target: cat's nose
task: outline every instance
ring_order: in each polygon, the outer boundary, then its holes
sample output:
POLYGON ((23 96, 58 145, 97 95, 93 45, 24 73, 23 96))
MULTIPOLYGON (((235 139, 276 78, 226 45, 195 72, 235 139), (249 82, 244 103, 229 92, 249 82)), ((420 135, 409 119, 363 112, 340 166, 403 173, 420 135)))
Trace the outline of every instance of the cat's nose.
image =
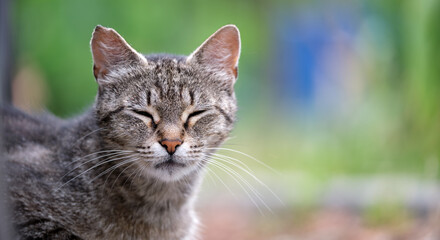
POLYGON ((181 145, 183 142, 182 140, 178 139, 163 139, 165 140, 161 140, 160 143, 167 151, 170 155, 174 154, 174 151, 175 153, 177 147, 181 145))

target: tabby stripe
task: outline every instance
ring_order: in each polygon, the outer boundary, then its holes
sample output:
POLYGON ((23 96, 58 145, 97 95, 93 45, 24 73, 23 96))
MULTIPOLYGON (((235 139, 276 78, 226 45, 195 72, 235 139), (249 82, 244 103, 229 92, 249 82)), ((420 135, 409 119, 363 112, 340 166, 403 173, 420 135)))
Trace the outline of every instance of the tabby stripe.
POLYGON ((159 81, 155 81, 154 84, 156 88, 157 91, 155 92, 160 96, 158 96, 161 101, 162 99, 162 93, 163 89, 162 85, 159 81))
POLYGON ((117 109, 110 112, 103 116, 100 120, 101 121, 107 122, 109 117, 113 114, 117 113, 123 110, 124 108, 125 107, 121 107, 117 108, 117 109))
POLYGON ((182 100, 183 98, 183 89, 182 85, 179 85, 179 95, 182 100))
POLYGON ((48 238, 46 237, 51 237, 55 236, 59 233, 64 231, 67 232, 64 228, 58 227, 49 231, 45 234, 46 236, 44 237, 48 238))
POLYGON ((225 118, 227 122, 231 124, 232 122, 233 124, 233 121, 230 116, 227 115, 225 111, 221 108, 217 106, 215 106, 215 107, 225 118))
POLYGON ((194 105, 194 93, 191 91, 189 91, 190 99, 191 104, 189 105, 194 105))
POLYGON ((20 228, 26 227, 39 224, 43 224, 50 221, 51 220, 45 219, 32 219, 34 220, 30 220, 24 223, 18 224, 17 227, 20 228))

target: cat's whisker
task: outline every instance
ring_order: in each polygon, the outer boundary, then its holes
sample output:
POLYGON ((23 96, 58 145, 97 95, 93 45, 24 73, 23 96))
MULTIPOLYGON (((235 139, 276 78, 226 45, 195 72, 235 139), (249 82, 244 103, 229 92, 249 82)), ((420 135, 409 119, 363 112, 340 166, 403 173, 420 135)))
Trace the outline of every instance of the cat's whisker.
POLYGON ((232 149, 228 148, 214 147, 216 148, 207 148, 205 149, 214 150, 221 150, 228 151, 240 154, 249 158, 255 161, 265 167, 269 169, 278 175, 281 175, 281 173, 271 167, 263 162, 254 157, 250 155, 237 150, 232 149))
MULTIPOLYGON (((108 156, 111 156, 112 154, 123 153, 132 153, 132 151, 128 150, 104 150, 102 151, 94 152, 81 157, 70 162, 68 165, 69 166, 79 161, 85 160, 87 158, 91 156, 99 155, 98 156, 96 156, 96 158, 108 156), (100 155, 98 154, 102 154, 105 153, 104 155, 100 155)), ((88 160, 89 161, 93 159, 88 160)))
POLYGON ((75 146, 83 139, 101 130, 106 129, 103 127, 96 129, 79 138, 77 140, 73 145, 75 146))
MULTIPOLYGON (((126 179, 123 183, 122 185, 125 185, 130 178, 134 175, 140 171, 141 171, 141 169, 137 169, 137 171, 133 171, 126 179)), ((145 169, 145 165, 144 167, 141 168, 144 169, 145 169)), ((131 184, 130 185, 131 187, 131 184)))
POLYGON ((235 139, 238 137, 236 136, 233 136, 226 138, 224 142, 223 144, 222 142, 222 146, 244 146, 244 144, 236 143, 231 143, 227 142, 233 139, 235 139))
POLYGON ((140 168, 138 172, 137 170, 137 172, 132 179, 130 184, 129 187, 130 188, 131 188, 134 181, 135 181, 136 177, 139 177, 144 170, 146 166, 144 166, 141 170, 140 168))
POLYGON ((227 141, 237 138, 237 136, 233 135, 235 136, 229 136, 224 140, 227 141))
POLYGON ((236 176, 229 171, 223 166, 219 164, 214 159, 213 161, 209 161, 211 165, 216 167, 223 171, 231 177, 242 189, 244 191, 251 201, 262 215, 264 215, 263 211, 262 210, 255 200, 254 198, 249 192, 237 178, 236 176))
MULTIPOLYGON (((272 212, 272 211, 267 205, 262 198, 261 194, 257 191, 255 189, 251 184, 242 177, 239 173, 223 164, 217 161, 222 161, 230 164, 238 168, 246 173, 250 176, 256 181, 267 189, 276 198, 283 204, 283 203, 279 197, 265 184, 253 174, 252 175, 251 170, 249 171, 244 168, 236 163, 237 162, 231 161, 232 159, 236 160, 246 167, 247 167, 245 164, 237 159, 231 158, 231 160, 226 159, 217 156, 218 154, 213 153, 211 157, 213 161, 217 162, 218 165, 219 163, 223 167, 228 170, 233 174, 237 176, 241 181, 249 187, 249 188, 265 206, 267 208, 272 212)), ((228 157, 226 156, 220 154, 220 156, 221 156, 228 157)))
POLYGON ((96 164, 84 171, 72 178, 63 184, 59 187, 56 189, 58 190, 60 189, 67 184, 79 177, 92 170, 93 169, 102 165, 110 162, 119 160, 127 158, 133 156, 122 156, 124 157, 119 157, 115 159, 116 158, 111 158, 108 160, 101 162, 100 162, 96 164))
POLYGON ((263 199, 263 197, 260 192, 258 192, 252 184, 251 184, 242 176, 236 171, 228 166, 224 164, 217 161, 216 160, 217 164, 223 165, 222 166, 227 169, 233 174, 237 176, 252 192, 263 204, 271 213, 273 213, 272 209, 269 207, 263 199))
POLYGON ((217 161, 220 161, 231 164, 233 166, 243 171, 250 176, 256 181, 269 191, 281 204, 284 204, 282 200, 263 182, 258 178, 255 175, 251 169, 241 161, 237 159, 220 154, 212 153, 213 154, 209 157, 214 161, 224 166, 221 166, 228 170, 233 174, 237 176, 259 199, 265 206, 267 208, 272 212, 272 210, 270 209, 262 198, 261 194, 257 191, 256 191, 254 187, 237 172, 231 168, 217 161))
POLYGON ((225 187, 236 199, 237 197, 237 196, 230 188, 214 171, 209 168, 209 167, 208 165, 206 169, 211 173, 214 174, 214 175, 225 187))
POLYGON ((90 156, 99 154, 103 153, 120 152, 133 152, 130 150, 124 150, 116 149, 113 149, 109 150, 104 150, 91 153, 81 157, 81 158, 74 160, 76 161, 86 158, 90 156))
MULTIPOLYGON (((246 169, 232 161, 225 159, 219 158, 221 157, 212 156, 213 159, 225 162, 230 164, 238 168, 246 173, 270 192, 280 203, 284 205, 284 202, 271 190, 269 186, 268 186, 262 181, 257 177, 256 177, 254 172, 248 168, 246 169)), ((223 156, 226 157, 228 156, 223 156)), ((246 164, 245 166, 247 167, 246 164)))
MULTIPOLYGON (((211 169, 207 168, 205 168, 208 176, 209 176, 210 181, 212 182, 214 186, 217 186, 217 184, 214 179, 212 175, 211 174, 213 173, 211 169)), ((197 162, 196 166, 196 168, 197 166, 196 171, 198 171, 198 173, 202 172, 204 168, 202 164, 199 162, 197 162)))
MULTIPOLYGON (((137 163, 136 162, 135 160, 134 162, 130 164, 121 171, 114 181, 111 187, 112 190, 114 186, 118 179, 123 173, 123 171, 124 173, 126 169, 127 171, 127 169, 137 163)), ((107 180, 110 175, 109 175, 106 180, 107 182, 107 180)))
POLYGON ((242 161, 238 159, 224 155, 215 153, 214 154, 213 152, 212 157, 216 157, 222 159, 228 159, 244 167, 249 171, 253 173, 253 171, 242 161))
MULTIPOLYGON (((246 169, 239 164, 238 164, 235 162, 228 159, 226 159, 219 157, 215 156, 211 156, 212 159, 227 163, 228 163, 237 168, 249 174, 252 178, 256 178, 253 172, 246 169)), ((247 167, 246 164, 245 167, 247 167)), ((256 181, 259 182, 259 180, 256 181)))
MULTIPOLYGON (((73 172, 78 168, 90 162, 103 158, 107 157, 111 158, 121 156, 125 154, 129 154, 129 152, 122 152, 119 150, 116 152, 109 153, 102 155, 98 156, 88 160, 75 167, 61 177, 60 180, 61 180, 68 175, 73 172)), ((78 160, 82 160, 86 157, 84 157, 78 160)), ((86 156, 90 156, 93 154, 90 154, 86 156)), ((70 165, 74 163, 69 164, 70 165)))
MULTIPOLYGON (((115 165, 107 169, 99 174, 91 180, 88 182, 92 182, 101 176, 105 175, 106 173, 110 172, 109 176, 106 179, 104 183, 104 186, 106 183, 108 178, 112 173, 115 170, 119 167, 128 163, 134 162, 138 160, 138 158, 133 159, 123 160, 122 162, 115 165)), ((129 156, 132 157, 134 156, 129 156)))
POLYGON ((199 161, 196 161, 195 164, 195 170, 197 174, 202 174, 204 173, 203 168, 203 163, 199 161))
POLYGON ((245 146, 245 144, 235 143, 222 143, 222 146, 245 146))

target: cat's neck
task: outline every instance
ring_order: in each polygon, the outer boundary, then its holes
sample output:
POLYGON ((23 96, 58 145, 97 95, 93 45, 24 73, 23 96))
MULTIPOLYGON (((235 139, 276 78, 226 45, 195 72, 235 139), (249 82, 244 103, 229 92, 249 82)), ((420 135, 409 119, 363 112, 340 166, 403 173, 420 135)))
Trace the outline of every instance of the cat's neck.
POLYGON ((135 185, 131 190, 136 192, 137 196, 141 197, 145 203, 149 203, 157 205, 167 204, 171 204, 175 208, 180 208, 187 204, 190 199, 194 196, 199 187, 200 183, 200 178, 199 174, 194 173, 185 177, 179 181, 165 182, 153 177, 150 178, 146 177, 136 180, 135 185))
MULTIPOLYGON (((105 177, 93 185, 98 188, 97 192, 101 195, 100 199, 105 198, 109 200, 105 205, 101 205, 102 210, 110 212, 119 211, 118 215, 123 216, 129 219, 143 219, 151 225, 158 226, 172 222, 175 224, 182 224, 181 219, 186 219, 190 222, 195 197, 201 182, 201 178, 200 174, 196 174, 190 175, 178 181, 165 182, 153 177, 141 176, 130 177, 131 173, 127 173, 128 181, 123 177, 119 176, 117 183, 113 186, 113 177, 111 181, 105 177)), ((112 175, 115 176, 119 175, 119 172, 112 175)))

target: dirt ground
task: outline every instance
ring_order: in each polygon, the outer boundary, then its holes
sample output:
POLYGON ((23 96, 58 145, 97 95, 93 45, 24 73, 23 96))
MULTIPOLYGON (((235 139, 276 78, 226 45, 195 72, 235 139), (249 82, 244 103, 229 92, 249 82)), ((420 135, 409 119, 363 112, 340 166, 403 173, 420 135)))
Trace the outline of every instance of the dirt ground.
POLYGON ((402 221, 391 223, 385 223, 381 225, 367 223, 367 221, 358 214, 345 210, 327 209, 313 210, 305 214, 301 213, 295 214, 288 211, 279 210, 274 213, 265 214, 257 213, 246 207, 225 203, 212 202, 199 209, 199 215, 202 223, 201 232, 204 240, 279 240, 420 240, 435 240, 440 239, 440 219, 436 217, 422 218, 409 218, 402 221))

